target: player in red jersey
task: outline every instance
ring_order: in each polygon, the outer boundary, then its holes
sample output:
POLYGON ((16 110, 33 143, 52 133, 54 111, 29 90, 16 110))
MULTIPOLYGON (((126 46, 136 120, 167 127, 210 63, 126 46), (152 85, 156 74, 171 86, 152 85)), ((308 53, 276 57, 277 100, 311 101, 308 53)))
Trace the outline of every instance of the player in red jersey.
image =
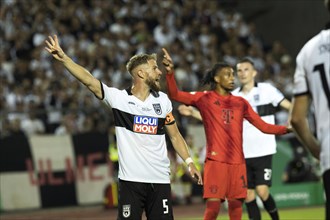
POLYGON ((200 111, 203 121, 206 138, 206 154, 204 172, 204 193, 203 197, 207 199, 204 220, 216 219, 220 210, 221 202, 228 200, 229 215, 231 220, 237 220, 242 218, 242 204, 246 196, 247 191, 246 168, 242 145, 242 139, 243 119, 247 120, 264 133, 282 135, 292 130, 284 126, 269 124, 263 121, 244 98, 231 95, 231 92, 234 88, 234 71, 232 67, 224 63, 218 63, 214 65, 212 69, 207 72, 203 84, 211 84, 211 90, 202 92, 186 92, 178 90, 174 76, 173 63, 171 58, 166 49, 163 49, 164 54, 163 63, 167 71, 166 80, 168 88, 169 97, 174 100, 185 104, 194 106, 200 111))

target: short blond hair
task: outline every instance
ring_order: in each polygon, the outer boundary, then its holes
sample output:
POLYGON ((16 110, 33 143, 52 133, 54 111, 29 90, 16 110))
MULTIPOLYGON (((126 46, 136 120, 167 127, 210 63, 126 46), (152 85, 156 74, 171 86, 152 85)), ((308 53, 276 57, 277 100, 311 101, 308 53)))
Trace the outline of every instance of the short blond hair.
POLYGON ((127 71, 131 74, 134 69, 135 68, 140 65, 143 64, 147 64, 149 60, 153 60, 157 61, 157 56, 154 52, 153 54, 138 54, 131 57, 126 66, 127 71))

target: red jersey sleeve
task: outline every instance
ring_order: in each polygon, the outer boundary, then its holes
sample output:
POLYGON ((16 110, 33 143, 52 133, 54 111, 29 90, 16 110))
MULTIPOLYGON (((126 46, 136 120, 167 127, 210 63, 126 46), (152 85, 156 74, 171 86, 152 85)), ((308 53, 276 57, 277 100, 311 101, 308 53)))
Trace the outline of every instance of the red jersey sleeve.
POLYGON ((285 126, 269 124, 262 120, 260 116, 253 110, 249 103, 245 100, 244 99, 245 105, 245 109, 244 118, 246 119, 257 128, 264 133, 269 134, 281 135, 287 133, 287 129, 285 126))
POLYGON ((170 74, 166 74, 166 82, 168 91, 168 95, 170 98, 171 99, 184 104, 189 105, 194 105, 200 96, 199 92, 188 92, 180 91, 177 86, 175 79, 174 73, 170 74))

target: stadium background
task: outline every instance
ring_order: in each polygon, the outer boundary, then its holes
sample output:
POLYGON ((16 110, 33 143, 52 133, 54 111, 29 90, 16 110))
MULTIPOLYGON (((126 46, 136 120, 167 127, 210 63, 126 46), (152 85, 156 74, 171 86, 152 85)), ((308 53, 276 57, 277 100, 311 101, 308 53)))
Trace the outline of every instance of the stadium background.
MULTIPOLYGON (((83 205, 102 204, 104 187, 114 180, 112 166, 107 157, 108 145, 114 141, 111 112, 103 107, 100 102, 78 83, 59 65, 50 58, 43 49, 43 42, 49 34, 58 34, 65 50, 78 62, 86 67, 98 78, 113 86, 124 88, 128 85, 130 79, 124 68, 128 58, 136 52, 156 52, 160 55, 160 48, 164 46, 173 54, 178 79, 183 89, 192 90, 199 89, 198 83, 203 75, 203 71, 217 60, 224 60, 233 64, 242 56, 250 56, 255 62, 259 71, 259 80, 267 81, 277 86, 290 99, 295 57, 303 43, 322 29, 329 17, 324 8, 322 0, 300 0, 278 1, 273 0, 231 1, 227 0, 213 1, 120 1, 116 0, 104 1, 36 1, 1 0, 0 26, 1 64, 0 74, 1 78, 0 203, 1 212, 29 209, 83 205)), ((280 207, 288 207, 304 205, 319 205, 323 202, 321 185, 318 181, 290 184, 283 184, 281 179, 286 165, 292 158, 304 156, 317 174, 317 163, 307 155, 298 153, 299 148, 289 135, 278 140, 279 146, 274 165, 275 174, 273 191, 280 207)), ((204 141, 200 124, 193 119, 181 118, 174 109, 182 134, 193 136, 193 145, 198 149, 203 147, 204 141)), ((280 111, 277 113, 279 123, 285 122, 286 114, 280 111)), ((173 103, 175 109, 179 103, 173 103)))

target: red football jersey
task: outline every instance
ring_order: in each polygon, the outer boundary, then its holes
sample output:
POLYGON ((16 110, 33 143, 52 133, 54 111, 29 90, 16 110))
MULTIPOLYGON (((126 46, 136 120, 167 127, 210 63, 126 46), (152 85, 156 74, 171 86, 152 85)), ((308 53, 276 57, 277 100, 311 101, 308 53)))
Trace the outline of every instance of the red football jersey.
POLYGON ((166 77, 168 89, 169 97, 174 100, 185 104, 195 106, 200 111, 203 121, 207 143, 206 144, 207 149, 206 158, 209 159, 231 164, 240 164, 245 162, 242 145, 242 139, 243 119, 247 120, 264 133, 275 134, 284 134, 288 131, 285 126, 274 125, 264 122, 256 112, 252 108, 248 102, 243 97, 234 96, 230 94, 225 96, 221 95, 214 91, 196 92, 185 92, 178 90, 175 80, 174 74, 167 74, 166 77))

